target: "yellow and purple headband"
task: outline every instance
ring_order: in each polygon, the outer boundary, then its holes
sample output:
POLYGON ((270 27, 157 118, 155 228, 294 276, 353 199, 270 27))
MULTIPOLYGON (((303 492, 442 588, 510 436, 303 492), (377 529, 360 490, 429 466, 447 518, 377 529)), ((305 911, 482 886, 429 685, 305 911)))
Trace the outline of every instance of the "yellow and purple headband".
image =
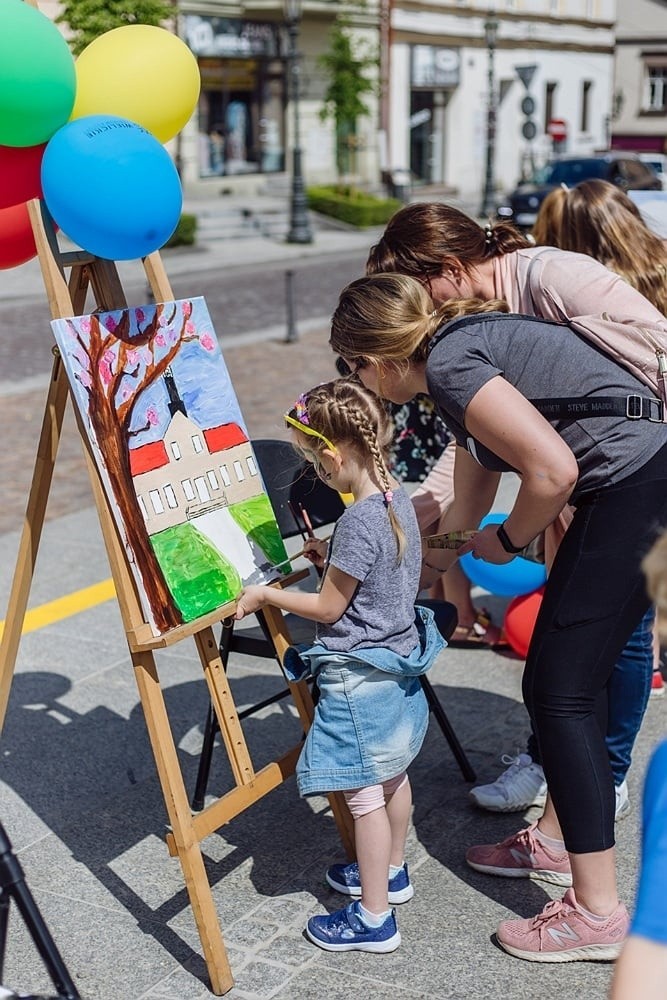
POLYGON ((299 396, 291 411, 284 415, 285 422, 305 434, 319 438, 324 442, 327 448, 336 453, 336 446, 323 434, 310 426, 310 421, 307 409, 307 395, 304 393, 299 396), (291 412, 295 413, 296 417, 291 416, 291 412))

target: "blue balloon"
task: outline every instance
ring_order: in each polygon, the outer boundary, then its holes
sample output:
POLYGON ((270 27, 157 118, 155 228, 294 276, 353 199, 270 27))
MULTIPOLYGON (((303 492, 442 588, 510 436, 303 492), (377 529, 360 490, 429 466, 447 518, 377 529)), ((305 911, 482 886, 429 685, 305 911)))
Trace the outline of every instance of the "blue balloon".
MULTIPOLYGON (((471 583, 493 594, 512 597, 531 593, 544 585, 547 578, 546 567, 542 564, 533 562, 518 556, 507 564, 492 564, 480 559, 476 559, 469 553, 460 558, 459 562, 463 571, 471 583)), ((480 523, 480 528, 487 524, 502 523, 509 515, 496 513, 487 515, 480 523)))
POLYGON ((42 160, 41 179, 45 203, 56 224, 77 245, 96 256, 112 260, 128 260, 143 257, 163 246, 175 230, 182 210, 182 191, 179 176, 169 154, 156 138, 141 126, 127 119, 110 115, 93 115, 71 121, 56 132, 48 143, 42 160))

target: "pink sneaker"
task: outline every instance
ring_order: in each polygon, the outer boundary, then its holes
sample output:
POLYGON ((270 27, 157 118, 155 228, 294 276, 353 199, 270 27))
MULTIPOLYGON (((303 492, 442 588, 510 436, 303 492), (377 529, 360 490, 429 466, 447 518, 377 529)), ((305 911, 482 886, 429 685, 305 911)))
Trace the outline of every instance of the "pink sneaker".
POLYGON ((566 850, 561 853, 552 852, 539 841, 534 834, 537 824, 535 823, 497 844, 471 847, 466 854, 466 860, 469 866, 478 871, 490 874, 515 878, 526 878, 544 881, 563 886, 571 886, 572 880, 569 858, 566 850))
POLYGON ((540 913, 533 918, 502 921, 497 930, 497 939, 502 948, 510 954, 528 961, 555 963, 578 961, 611 961, 617 957, 629 928, 629 916, 624 904, 620 903, 611 915, 603 921, 593 920, 584 913, 577 903, 573 889, 568 889, 562 900, 551 900, 540 913))

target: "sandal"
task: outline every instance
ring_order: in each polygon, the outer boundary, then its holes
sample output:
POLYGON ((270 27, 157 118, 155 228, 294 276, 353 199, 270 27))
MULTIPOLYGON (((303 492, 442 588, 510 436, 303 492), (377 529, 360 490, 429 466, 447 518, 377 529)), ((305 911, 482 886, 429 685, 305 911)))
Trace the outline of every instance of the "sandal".
POLYGON ((491 617, 486 609, 479 609, 476 613, 475 619, 470 626, 459 625, 455 629, 451 637, 448 641, 448 645, 453 648, 465 648, 484 647, 492 649, 506 649, 509 645, 503 636, 502 630, 493 624, 491 617), (495 639, 490 639, 489 632, 498 634, 495 639))

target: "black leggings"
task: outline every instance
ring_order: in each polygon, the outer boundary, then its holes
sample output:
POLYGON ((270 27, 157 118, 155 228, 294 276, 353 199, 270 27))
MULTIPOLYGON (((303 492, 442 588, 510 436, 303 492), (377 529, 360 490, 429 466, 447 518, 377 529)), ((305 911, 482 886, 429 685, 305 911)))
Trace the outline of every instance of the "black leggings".
POLYGON ((615 790, 605 740, 607 724, 606 688, 615 662, 650 604, 640 563, 656 538, 667 525, 667 445, 639 471, 618 484, 604 488, 580 504, 560 546, 549 576, 528 654, 523 681, 523 694, 539 745, 545 775, 568 851, 583 854, 608 849, 614 845, 615 790))

